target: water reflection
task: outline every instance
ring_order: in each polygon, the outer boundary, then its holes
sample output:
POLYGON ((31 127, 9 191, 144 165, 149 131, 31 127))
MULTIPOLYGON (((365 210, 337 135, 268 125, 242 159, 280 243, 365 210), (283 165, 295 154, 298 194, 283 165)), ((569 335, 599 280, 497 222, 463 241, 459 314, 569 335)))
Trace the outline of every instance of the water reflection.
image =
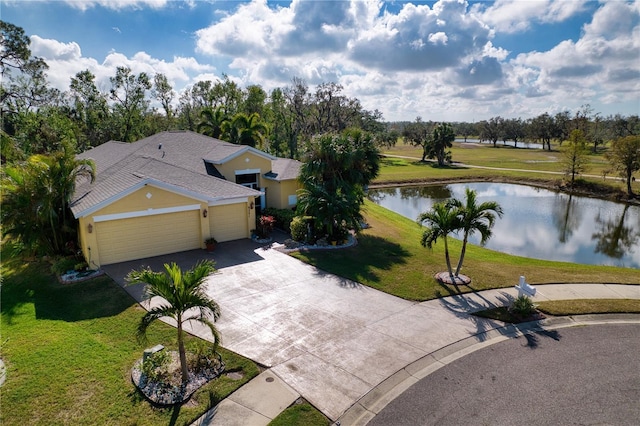
POLYGON ((596 242, 596 252, 605 254, 610 257, 618 259, 622 258, 626 252, 631 250, 637 246, 640 235, 640 223, 636 224, 635 228, 629 224, 629 226, 625 226, 625 218, 630 206, 626 205, 620 217, 616 220, 608 220, 601 218, 599 214, 596 218, 596 222, 599 226, 598 232, 594 233, 592 237, 596 242))
MULTIPOLYGON (((434 203, 452 197, 463 199, 466 186, 477 191, 479 203, 485 201, 497 201, 504 209, 504 215, 493 228, 493 237, 485 247, 512 254, 535 258, 566 261, 585 264, 601 264, 640 268, 640 207, 570 195, 522 185, 487 183, 473 183, 376 190, 371 190, 369 197, 375 202, 412 220, 416 220, 419 214, 431 208, 434 203)), ((471 244, 479 244, 479 235, 470 237, 471 244)))
POLYGON ((556 201, 553 206, 553 216, 554 224, 558 231, 558 242, 565 243, 570 239, 574 232, 580 225, 582 218, 581 210, 577 208, 578 204, 576 200, 574 200, 573 195, 557 194, 556 201))

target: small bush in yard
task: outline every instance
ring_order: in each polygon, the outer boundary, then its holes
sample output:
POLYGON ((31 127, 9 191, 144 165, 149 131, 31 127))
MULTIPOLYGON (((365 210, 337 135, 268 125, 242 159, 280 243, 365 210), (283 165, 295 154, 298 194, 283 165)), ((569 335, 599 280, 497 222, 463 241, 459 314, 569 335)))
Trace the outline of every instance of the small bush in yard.
POLYGON ((149 380, 156 381, 160 381, 168 375, 168 367, 171 360, 170 354, 165 349, 152 354, 145 359, 142 364, 141 371, 149 380))
POLYGON ((276 222, 276 226, 282 229, 286 232, 290 232, 290 228, 291 222, 295 216, 295 211, 291 209, 285 209, 267 208, 264 212, 265 215, 272 216, 274 217, 276 222))
POLYGON ((291 235, 293 240, 300 242, 311 242, 310 239, 312 238, 309 234, 309 223, 312 218, 309 216, 295 216, 291 223, 291 235))
POLYGON ((514 314, 519 315, 523 317, 527 317, 535 313, 536 309, 535 305, 529 297, 525 295, 521 295, 514 300, 511 306, 510 311, 514 314))
POLYGON ((269 238, 274 228, 275 224, 275 220, 273 216, 263 215, 259 217, 256 229, 256 233, 259 238, 269 238))
POLYGON ((61 275, 68 271, 76 269, 76 267, 79 263, 79 259, 75 257, 63 257, 56 260, 52 265, 51 269, 54 274, 61 275))

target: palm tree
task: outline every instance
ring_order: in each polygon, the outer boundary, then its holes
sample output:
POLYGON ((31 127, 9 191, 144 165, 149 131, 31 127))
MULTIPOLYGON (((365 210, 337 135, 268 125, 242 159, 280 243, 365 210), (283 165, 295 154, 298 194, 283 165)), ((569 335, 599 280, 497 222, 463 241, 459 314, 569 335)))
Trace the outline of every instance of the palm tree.
POLYGON ((96 173, 94 161, 87 159, 77 159, 70 145, 63 143, 63 150, 49 155, 33 155, 24 163, 7 167, 3 174, 2 183, 2 221, 6 228, 6 232, 19 238, 28 246, 33 247, 37 246, 50 254, 64 252, 66 242, 75 240, 75 226, 70 214, 69 205, 79 179, 85 178, 93 182, 96 173), (41 235, 35 239, 34 233, 41 235))
POLYGON ((468 237, 478 231, 481 236, 480 244, 485 245, 492 235, 491 229, 495 222, 497 216, 502 217, 503 211, 500 205, 494 201, 487 201, 477 205, 476 191, 466 188, 466 200, 464 206, 460 200, 452 199, 451 204, 455 209, 455 213, 458 217, 459 221, 459 227, 463 232, 463 241, 461 253, 455 273, 456 278, 458 276, 462 266, 466 251, 468 237))
POLYGON ((202 110, 200 114, 201 119, 197 125, 197 131, 202 134, 216 138, 220 138, 222 134, 225 123, 229 121, 223 108, 221 106, 214 109, 207 107, 202 110))
POLYGON ((204 288, 205 279, 215 271, 214 262, 205 260, 199 262, 191 269, 184 273, 175 262, 164 265, 165 272, 154 272, 149 268, 131 271, 127 277, 127 283, 132 284, 145 283, 147 295, 163 297, 164 302, 150 309, 141 320, 138 326, 138 338, 142 341, 146 340, 146 330, 154 321, 163 317, 173 318, 177 324, 179 353, 183 385, 188 381, 188 372, 183 333, 183 323, 190 321, 196 321, 208 326, 214 336, 214 350, 216 350, 220 340, 219 333, 210 318, 216 321, 220 315, 220 308, 216 302, 207 297, 204 288))
POLYGON ((262 122, 260 117, 256 112, 248 116, 242 113, 237 113, 232 120, 225 122, 222 127, 223 132, 221 137, 232 143, 251 146, 252 147, 261 146, 264 142, 267 131, 267 126, 262 122))
POLYGON ((454 275, 451 264, 448 246, 447 235, 461 228, 460 220, 457 209, 453 205, 451 200, 434 204, 431 210, 423 213, 418 217, 418 223, 422 224, 426 222, 427 228, 422 235, 421 244, 425 247, 431 249, 440 237, 444 240, 445 255, 448 271, 452 279, 454 275))

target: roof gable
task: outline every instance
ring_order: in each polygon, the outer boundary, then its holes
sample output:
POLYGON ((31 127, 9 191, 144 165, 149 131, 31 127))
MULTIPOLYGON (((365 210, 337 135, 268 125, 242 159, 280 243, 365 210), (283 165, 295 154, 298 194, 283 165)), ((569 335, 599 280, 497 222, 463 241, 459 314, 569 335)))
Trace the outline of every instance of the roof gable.
POLYGON ((219 150, 227 157, 233 158, 250 148, 263 156, 272 157, 253 148, 231 144, 193 132, 163 132, 133 143, 126 143, 111 141, 80 154, 78 158, 90 158, 96 162, 97 175, 94 183, 79 180, 70 206, 75 217, 84 216, 115 201, 134 190, 143 182, 166 187, 172 190, 199 200, 212 201, 216 200, 259 196, 260 192, 226 180, 210 165, 206 165, 206 156, 219 150))

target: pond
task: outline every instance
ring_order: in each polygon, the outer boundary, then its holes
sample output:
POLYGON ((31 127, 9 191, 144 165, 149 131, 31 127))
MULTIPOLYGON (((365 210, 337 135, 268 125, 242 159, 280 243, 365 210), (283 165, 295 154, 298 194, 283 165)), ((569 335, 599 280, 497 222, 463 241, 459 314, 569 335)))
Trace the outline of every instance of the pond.
MULTIPOLYGON (((538 259, 565 261, 582 264, 611 265, 632 268, 640 268, 640 207, 591 198, 575 196, 523 185, 496 183, 457 184, 379 189, 369 191, 369 198, 378 204, 415 221, 421 212, 428 211, 434 203, 453 197, 464 201, 466 186, 476 191, 478 202, 497 201, 505 211, 503 217, 497 220, 493 230, 493 235, 485 247, 501 252, 538 259)), ((479 244, 480 238, 476 233, 469 241, 474 244, 479 244)), ((454 238, 462 238, 453 234, 454 238)))
MULTIPOLYGON (((534 149, 544 149, 543 145, 539 143, 532 142, 526 141, 520 141, 516 143, 512 141, 498 141, 497 144, 499 146, 510 146, 519 148, 534 149)), ((493 146, 493 142, 485 140, 483 141, 478 139, 472 138, 466 138, 466 142, 464 138, 456 138, 455 142, 461 143, 474 144, 480 144, 489 145, 493 146)))

